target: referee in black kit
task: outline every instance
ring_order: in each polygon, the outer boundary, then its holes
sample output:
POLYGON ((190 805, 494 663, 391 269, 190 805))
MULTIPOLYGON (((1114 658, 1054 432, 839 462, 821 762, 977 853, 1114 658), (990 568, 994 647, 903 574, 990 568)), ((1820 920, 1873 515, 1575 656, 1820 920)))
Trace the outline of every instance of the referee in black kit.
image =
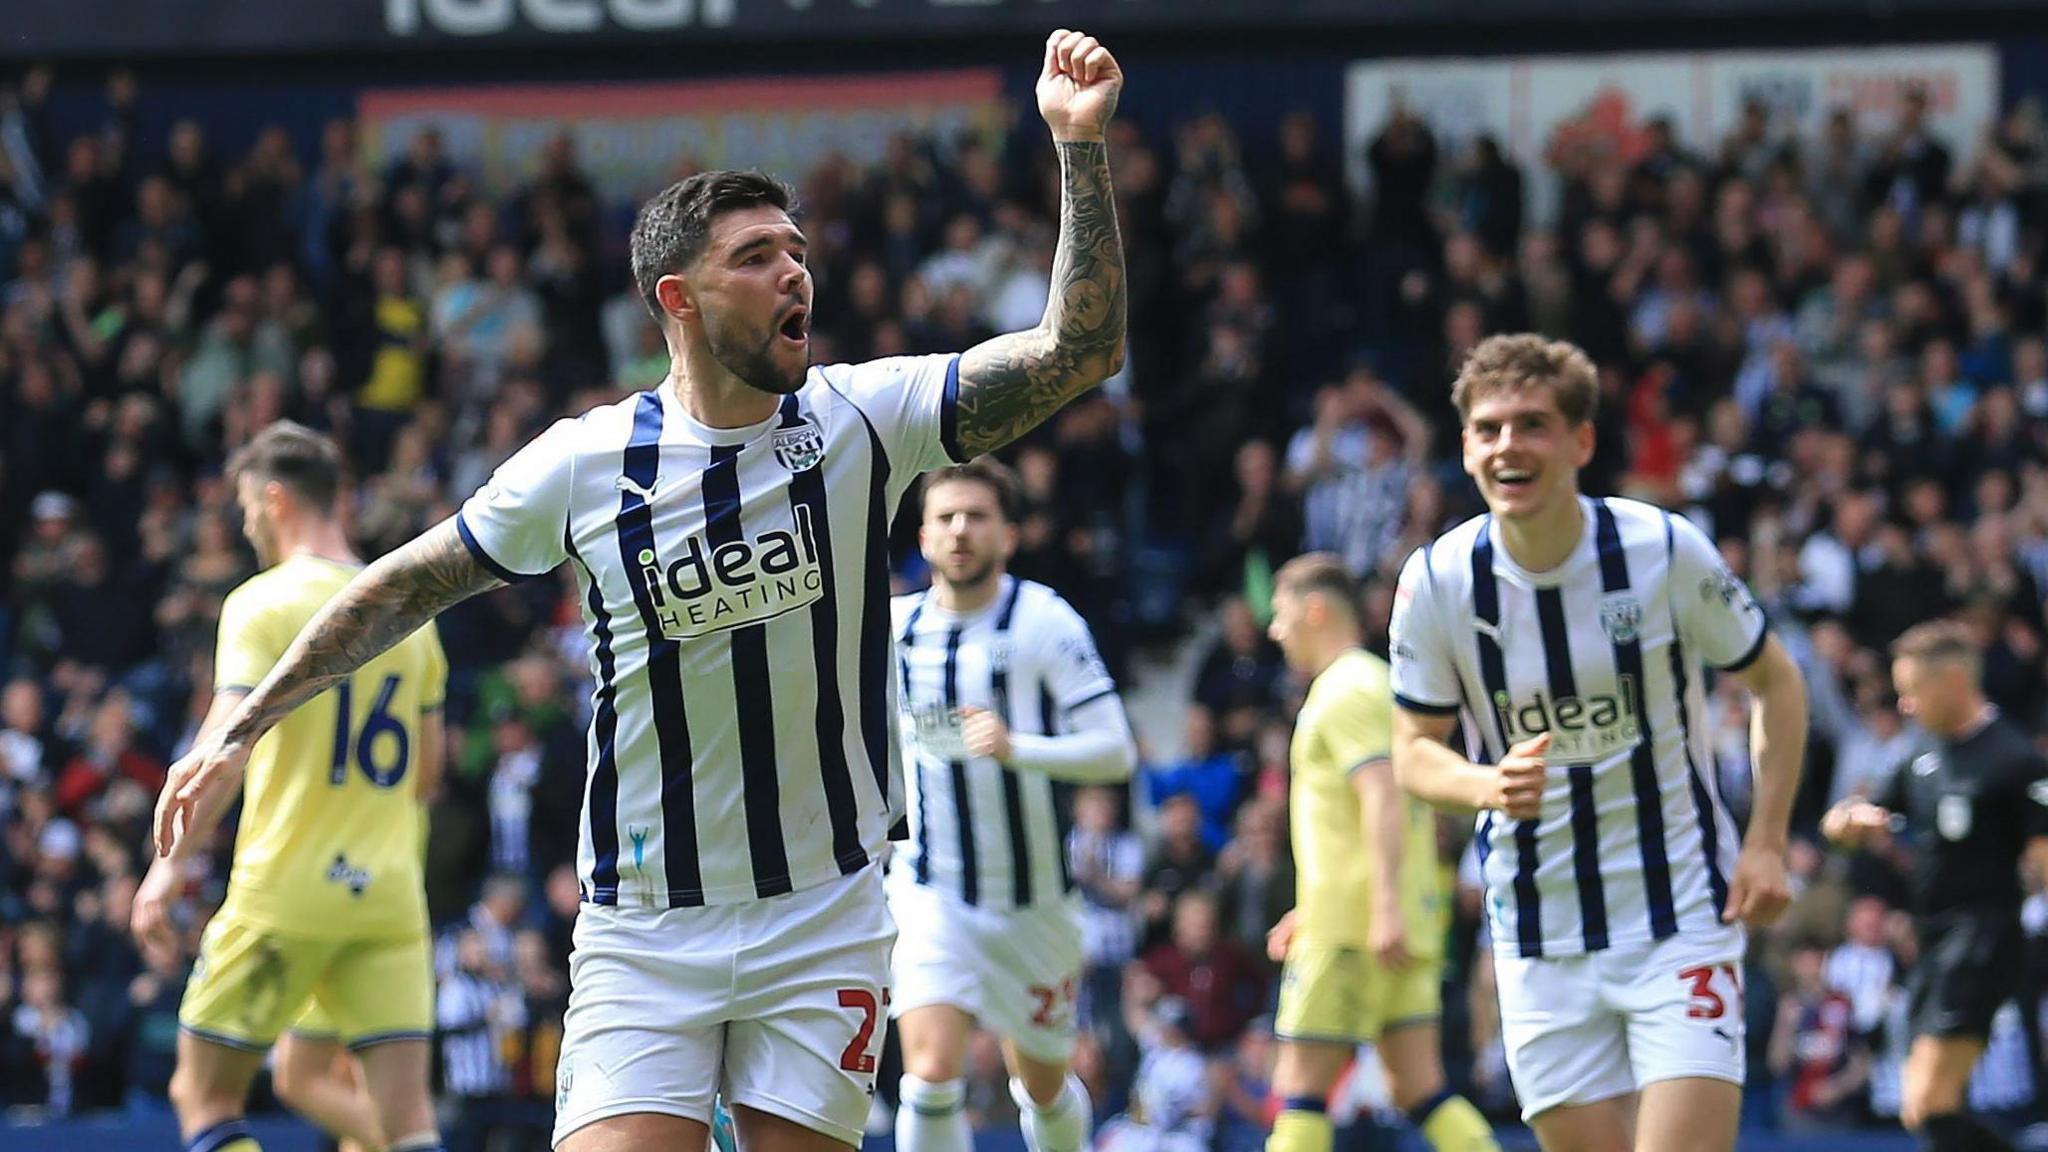
POLYGON ((1851 847, 1899 829, 1915 838, 1917 866, 1911 886, 1921 955, 1910 982, 1911 1049, 1903 1071, 1902 1120, 1934 1152, 2006 1150, 2012 1146, 1964 1111, 1968 1078, 1985 1049, 1995 1010, 2018 993, 2023 975, 2020 866, 2023 854, 2032 860, 2039 876, 2048 874, 2048 766, 2021 725, 2000 714, 1981 692, 1981 653, 1965 625, 1943 621, 1915 626, 1894 643, 1892 672, 1902 711, 1916 718, 1926 733, 1921 752, 1897 767, 1876 803, 1850 799, 1826 813, 1821 829, 1830 840, 1851 847))

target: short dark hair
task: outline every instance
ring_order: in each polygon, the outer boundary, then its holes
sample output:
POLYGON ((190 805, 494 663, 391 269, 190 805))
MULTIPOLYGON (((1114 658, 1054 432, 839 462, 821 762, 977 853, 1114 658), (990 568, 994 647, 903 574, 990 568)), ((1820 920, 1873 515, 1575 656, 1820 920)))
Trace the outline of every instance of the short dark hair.
POLYGON ((1327 552, 1314 552, 1298 556, 1285 563, 1275 575, 1275 589, 1296 596, 1305 597, 1311 594, 1322 594, 1343 607, 1354 620, 1362 620, 1362 594, 1359 582, 1335 554, 1327 552))
POLYGON ((278 482, 308 506, 326 514, 333 511, 342 483, 344 471, 342 456, 336 443, 324 434, 291 420, 279 420, 260 430, 232 454, 225 467, 230 480, 238 482, 243 475, 253 476, 259 483, 278 482))
POLYGON ((1007 465, 992 457, 982 456, 963 464, 947 466, 929 473, 925 478, 923 492, 928 493, 942 483, 957 482, 970 482, 984 485, 994 493, 1000 514, 1007 523, 1016 524, 1022 519, 1024 503, 1023 486, 1018 474, 1007 465))
POLYGON ((631 268, 635 283, 650 311, 658 318, 661 314, 655 287, 661 277, 679 272, 701 256, 713 219, 722 212, 764 205, 793 213, 794 193, 788 185, 759 171, 721 170, 700 173, 673 184, 649 200, 640 209, 629 240, 631 268))

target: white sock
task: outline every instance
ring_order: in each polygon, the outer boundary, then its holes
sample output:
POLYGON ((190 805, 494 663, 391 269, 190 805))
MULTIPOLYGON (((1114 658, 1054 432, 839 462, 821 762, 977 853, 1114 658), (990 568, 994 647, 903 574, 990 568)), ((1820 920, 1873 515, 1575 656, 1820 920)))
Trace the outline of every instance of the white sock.
POLYGON ((1022 1081, 1014 1078, 1009 1083, 1011 1094, 1020 1111, 1020 1123, 1028 1152, 1079 1152, 1086 1147, 1092 1122, 1092 1104, 1085 1087, 1078 1077, 1070 1073, 1052 1104, 1042 1108, 1033 1100, 1022 1081))
POLYGON ((896 1147, 899 1152, 973 1152, 972 1134, 965 1108, 965 1088, 961 1078, 935 1083, 905 1073, 899 1083, 900 1104, 896 1116, 896 1147))

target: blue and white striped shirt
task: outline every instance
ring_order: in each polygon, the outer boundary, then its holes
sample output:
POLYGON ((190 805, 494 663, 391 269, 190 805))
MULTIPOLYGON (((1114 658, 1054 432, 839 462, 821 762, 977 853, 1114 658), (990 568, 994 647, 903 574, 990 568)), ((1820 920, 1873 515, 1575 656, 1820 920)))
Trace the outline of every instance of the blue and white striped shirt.
POLYGON ((1122 704, 1085 622, 1063 598, 1042 584, 1005 576, 993 602, 974 612, 957 615, 941 607, 930 589, 892 601, 901 682, 901 731, 911 771, 907 787, 910 833, 900 862, 920 883, 934 886, 966 903, 989 908, 1023 908, 1064 898, 1074 887, 1064 847, 1071 818, 1070 784, 965 752, 961 709, 971 707, 992 710, 1014 733, 1050 736, 1073 730, 1074 715, 1106 701, 1120 711, 1122 704))
POLYGON ((738 903, 803 889, 858 871, 874 860, 903 806, 900 755, 894 740, 887 555, 889 521, 914 477, 959 456, 952 432, 959 357, 943 355, 814 368, 772 417, 756 425, 720 430, 697 423, 665 386, 557 423, 508 460, 461 509, 457 527, 481 563, 505 580, 532 578, 571 561, 582 593, 594 689, 578 862, 586 901, 659 908, 738 903))
POLYGON ((1514 744, 1549 730, 1549 778, 1539 819, 1523 821, 1483 812, 1477 835, 1495 947, 1526 957, 1571 955, 1715 928, 1724 903, 1737 832, 1718 789, 1708 737, 1703 667, 1742 668, 1762 650, 1765 615, 1696 526, 1649 505, 1623 499, 1581 500, 1586 526, 1581 544, 1564 563, 1545 573, 1529 573, 1506 554, 1490 516, 1469 520, 1410 557, 1400 578, 1391 628, 1395 702, 1412 712, 1462 716, 1475 759, 1498 760, 1514 744))

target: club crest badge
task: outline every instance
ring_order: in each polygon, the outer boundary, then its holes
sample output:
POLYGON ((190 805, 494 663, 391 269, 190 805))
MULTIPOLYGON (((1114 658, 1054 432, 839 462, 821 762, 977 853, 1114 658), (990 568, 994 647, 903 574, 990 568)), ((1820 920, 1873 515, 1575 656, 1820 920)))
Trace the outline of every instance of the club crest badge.
POLYGON ((1627 644, 1637 641, 1643 616, 1642 603, 1632 594, 1619 594, 1605 598, 1601 605, 1601 622, 1604 630, 1614 644, 1627 644))
POLYGON ((793 473, 808 471, 817 465, 822 458, 824 446, 822 432, 816 424, 807 419, 797 425, 776 430, 773 434, 772 443, 776 459, 785 469, 793 473))

